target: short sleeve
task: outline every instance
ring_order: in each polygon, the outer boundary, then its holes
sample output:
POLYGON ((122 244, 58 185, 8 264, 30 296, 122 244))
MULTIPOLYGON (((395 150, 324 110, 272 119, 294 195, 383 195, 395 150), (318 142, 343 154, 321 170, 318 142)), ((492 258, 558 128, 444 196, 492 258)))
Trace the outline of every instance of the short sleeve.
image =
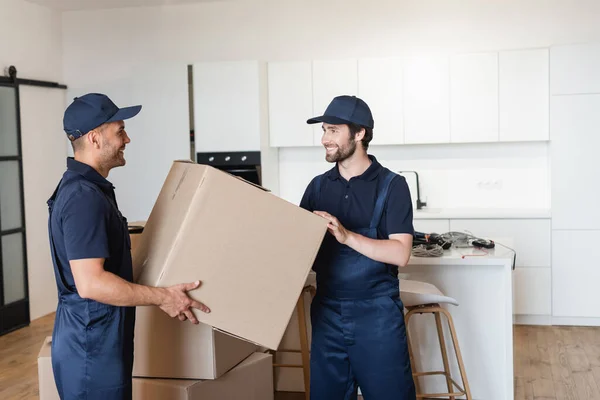
POLYGON ((412 201, 409 188, 404 177, 398 176, 391 182, 388 195, 387 205, 385 209, 385 214, 382 216, 383 220, 382 229, 386 237, 393 234, 414 234, 413 221, 413 212, 412 201))
POLYGON ((69 260, 85 259, 92 258, 108 258, 110 255, 109 248, 107 203, 101 194, 83 187, 72 196, 65 204, 63 211, 63 217, 62 224, 66 253, 69 260))
POLYGON ((299 206, 302 208, 307 210, 311 212, 315 210, 315 207, 313 199, 315 182, 318 177, 315 177, 309 184, 306 189, 302 198, 299 206))

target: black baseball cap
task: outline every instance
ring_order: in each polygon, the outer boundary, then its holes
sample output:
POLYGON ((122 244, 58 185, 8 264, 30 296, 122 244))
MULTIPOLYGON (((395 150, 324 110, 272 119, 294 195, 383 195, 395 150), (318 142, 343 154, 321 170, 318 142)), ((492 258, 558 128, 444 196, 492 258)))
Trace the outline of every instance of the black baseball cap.
POLYGON ((67 108, 64 113, 63 122, 64 129, 70 140, 74 140, 86 134, 90 131, 105 123, 129 119, 137 115, 143 106, 139 105, 122 108, 117 107, 109 97, 103 94, 97 93, 90 93, 79 97, 75 97, 73 101, 67 108))
POLYGON ((329 105, 322 116, 312 118, 306 121, 309 124, 313 124, 321 122, 332 124, 344 124, 353 123, 360 126, 368 128, 374 128, 374 123, 371 111, 367 104, 361 99, 355 96, 346 95, 342 95, 334 98, 329 105))

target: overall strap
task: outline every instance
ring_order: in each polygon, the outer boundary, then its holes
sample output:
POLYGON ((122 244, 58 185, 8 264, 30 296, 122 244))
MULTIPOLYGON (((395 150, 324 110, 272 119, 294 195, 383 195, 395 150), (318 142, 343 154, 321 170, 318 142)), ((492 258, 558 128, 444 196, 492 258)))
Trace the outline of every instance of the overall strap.
POLYGON ((313 193, 315 197, 314 198, 314 203, 316 210, 320 209, 319 207, 321 191, 321 187, 322 179, 323 175, 320 175, 315 178, 314 186, 315 185, 313 193))
POLYGON ((48 208, 49 210, 48 227, 51 254, 53 261, 56 279, 57 284, 59 288, 59 298, 61 292, 66 292, 73 293, 73 291, 69 289, 64 277, 62 271, 59 266, 61 261, 58 259, 52 229, 52 215, 54 208, 54 204, 59 193, 61 188, 72 181, 77 180, 73 178, 69 179, 61 179, 51 197, 47 202, 48 208))
POLYGON ((379 226, 388 195, 390 185, 391 185, 392 180, 398 175, 391 171, 384 169, 385 175, 381 181, 381 185, 378 190, 377 197, 370 226, 371 229, 375 229, 379 226))

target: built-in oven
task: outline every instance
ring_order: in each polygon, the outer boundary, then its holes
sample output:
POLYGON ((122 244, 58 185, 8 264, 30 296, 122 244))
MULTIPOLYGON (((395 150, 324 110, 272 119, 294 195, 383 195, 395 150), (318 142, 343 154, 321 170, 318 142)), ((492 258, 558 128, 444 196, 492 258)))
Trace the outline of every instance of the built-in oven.
POLYGON ((257 185, 262 186, 261 169, 261 157, 259 151, 250 151, 246 152, 207 152, 197 153, 197 164, 209 165, 213 167, 246 180, 257 185))

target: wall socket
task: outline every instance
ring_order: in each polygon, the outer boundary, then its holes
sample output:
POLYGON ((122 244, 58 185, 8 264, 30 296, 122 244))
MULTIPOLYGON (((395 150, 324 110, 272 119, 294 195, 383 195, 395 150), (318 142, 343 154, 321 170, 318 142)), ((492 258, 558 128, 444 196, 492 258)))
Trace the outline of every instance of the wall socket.
POLYGON ((501 190, 503 186, 503 181, 500 179, 489 179, 491 180, 486 180, 478 181, 476 185, 479 190, 501 190))

